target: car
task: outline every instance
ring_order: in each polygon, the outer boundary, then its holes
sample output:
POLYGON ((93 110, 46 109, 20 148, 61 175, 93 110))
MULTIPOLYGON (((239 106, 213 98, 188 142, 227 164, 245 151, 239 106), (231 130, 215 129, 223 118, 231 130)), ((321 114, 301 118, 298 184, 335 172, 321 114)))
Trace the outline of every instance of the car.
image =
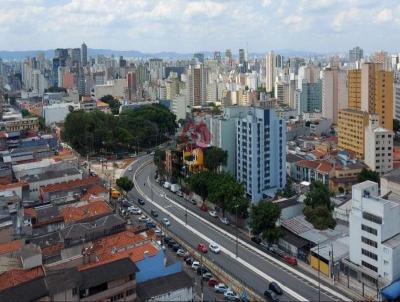
POLYGON ((213 287, 218 284, 219 284, 219 281, 215 278, 213 277, 209 279, 208 282, 208 286, 213 287))
POLYGON ((192 257, 188 257, 185 261, 186 264, 191 266, 193 264, 194 260, 192 257))
POLYGON ((183 193, 181 191, 177 191, 176 194, 177 196, 182 197, 183 197, 183 193))
POLYGON ((218 216, 216 211, 209 211, 210 216, 211 216, 215 218, 219 217, 218 216))
POLYGON ((257 244, 260 244, 262 241, 263 240, 259 237, 257 236, 253 236, 252 235, 251 240, 257 244))
POLYGON ((210 251, 211 251, 216 254, 218 254, 220 252, 220 248, 217 244, 213 243, 210 243, 209 247, 210 251))
POLYGON ((240 299, 238 295, 234 292, 230 290, 227 290, 224 294, 224 298, 225 300, 234 301, 239 301, 240 299))
POLYGON ((205 272, 204 274, 203 272, 202 279, 206 281, 207 281, 212 278, 212 274, 209 272, 205 272))
POLYGON ((168 218, 163 218, 162 220, 164 225, 168 227, 168 226, 172 225, 171 224, 168 218))
POLYGON ((264 295, 265 297, 273 302, 279 302, 279 298, 278 297, 272 290, 268 289, 267 288, 264 292, 264 295))
POLYGON ((146 224, 147 227, 150 228, 156 228, 156 224, 152 221, 148 221, 146 224))
POLYGON ((144 204, 145 206, 145 202, 141 199, 139 197, 138 202, 139 204, 143 206, 144 204))
POLYGON ((181 246, 177 243, 173 245, 172 248, 173 251, 176 252, 180 249, 181 249, 181 246))
POLYGON ((164 239, 164 243, 168 244, 170 242, 168 241, 174 240, 169 236, 165 236, 164 239))
POLYGON ((199 243, 197 249, 199 252, 203 253, 207 253, 207 246, 203 243, 199 243))
POLYGON ((169 182, 165 182, 163 185, 164 188, 169 189, 171 185, 169 182))
POLYGON ((224 284, 222 283, 220 283, 214 286, 215 292, 220 293, 225 293, 228 289, 228 287, 224 284))
POLYGON ((229 225, 229 221, 226 217, 222 217, 221 219, 220 217, 220 220, 223 224, 228 225, 229 225))
POLYGON ((128 212, 134 215, 141 215, 142 213, 142 212, 139 208, 131 207, 129 209, 128 207, 128 212))
POLYGON ((138 220, 141 222, 148 222, 149 220, 149 218, 145 215, 141 215, 138 220))
POLYGON ((285 255, 282 257, 285 262, 293 266, 296 266, 297 264, 297 259, 294 257, 287 255, 285 255))
POLYGON ((151 215, 154 217, 158 217, 158 214, 156 210, 151 210, 151 215))
POLYGON ((193 270, 197 270, 198 267, 200 267, 200 263, 197 261, 193 261, 191 265, 191 267, 193 270))
POLYGON ((268 288, 268 289, 273 291, 274 292, 279 295, 282 295, 283 293, 283 291, 279 285, 275 282, 270 282, 268 288))
POLYGON ((209 211, 208 210, 208 209, 207 205, 203 202, 199 208, 201 208, 199 209, 205 212, 209 211))
POLYGON ((164 234, 161 229, 157 228, 154 230, 154 233, 158 236, 162 237, 164 234))
POLYGON ((180 248, 181 249, 178 249, 176 253, 178 255, 176 256, 184 257, 186 255, 186 251, 180 248))
POLYGON ((133 171, 133 169, 134 168, 130 167, 129 166, 128 171, 132 172, 130 171, 133 171))
POLYGON ((206 268, 203 266, 199 266, 196 271, 197 273, 197 275, 202 275, 208 272, 207 268, 206 268))
POLYGON ((157 241, 157 244, 164 250, 166 250, 165 244, 164 246, 161 241, 157 241))
POLYGON ((192 257, 189 252, 185 252, 187 253, 183 256, 183 260, 186 261, 187 259, 192 257))
POLYGON ((168 240, 167 246, 171 248, 176 244, 176 241, 172 239, 169 241, 168 240))

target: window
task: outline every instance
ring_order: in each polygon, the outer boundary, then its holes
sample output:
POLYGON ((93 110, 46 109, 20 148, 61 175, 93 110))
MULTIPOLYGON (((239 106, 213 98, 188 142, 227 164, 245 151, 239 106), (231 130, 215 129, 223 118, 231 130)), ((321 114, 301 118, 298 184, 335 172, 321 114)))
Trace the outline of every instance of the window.
POLYGON ((368 262, 362 261, 361 263, 363 264, 361 265, 373 271, 377 272, 378 270, 378 268, 377 267, 370 264, 368 262))
POLYGON ((119 294, 112 296, 110 299, 111 302, 117 301, 123 298, 124 297, 123 293, 119 293, 119 294))
POLYGON ((374 235, 377 235, 377 230, 373 228, 366 225, 362 224, 362 230, 374 235))
POLYGON ((376 242, 372 240, 362 236, 362 238, 361 236, 362 242, 375 248, 377 248, 377 242, 376 242))
POLYGON ((78 289, 77 288, 73 288, 72 291, 72 295, 74 296, 78 294, 78 289))
POLYGON ((364 249, 361 249, 363 255, 364 255, 376 261, 378 260, 378 256, 376 254, 364 249))
POLYGON ((382 224, 382 218, 378 216, 371 214, 367 212, 363 212, 363 218, 370 221, 378 224, 382 224))

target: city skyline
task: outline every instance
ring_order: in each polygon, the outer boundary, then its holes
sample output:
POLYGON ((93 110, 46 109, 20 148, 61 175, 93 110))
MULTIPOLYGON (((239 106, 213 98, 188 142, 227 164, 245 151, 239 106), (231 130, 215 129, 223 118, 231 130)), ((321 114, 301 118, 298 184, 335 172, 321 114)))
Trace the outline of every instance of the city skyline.
POLYGON ((91 48, 103 48, 121 50, 139 50, 145 52, 156 52, 161 50, 188 53, 199 51, 246 48, 251 52, 261 52, 273 49, 283 49, 304 50, 322 53, 344 52, 357 44, 368 52, 380 49, 395 51, 397 46, 393 44, 400 21, 400 5, 394 0, 377 1, 373 0, 321 0, 277 1, 273 0, 225 1, 220 0, 192 1, 177 0, 171 1, 154 0, 150 1, 136 0, 127 1, 109 0, 55 0, 22 1, 2 0, 0 11, 0 32, 3 38, 0 42, 0 50, 18 50, 47 49, 80 45, 84 40, 91 48))

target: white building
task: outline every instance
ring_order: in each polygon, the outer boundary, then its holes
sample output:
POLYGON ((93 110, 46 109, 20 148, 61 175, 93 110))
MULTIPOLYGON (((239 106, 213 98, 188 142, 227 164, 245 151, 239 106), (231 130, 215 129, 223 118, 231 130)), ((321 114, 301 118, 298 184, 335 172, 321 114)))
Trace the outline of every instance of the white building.
POLYGON ((127 83, 126 79, 113 79, 115 80, 107 81, 107 83, 103 85, 95 85, 94 88, 94 95, 96 99, 99 99, 107 95, 112 95, 114 98, 121 99, 125 98, 125 94, 127 90, 127 83))
POLYGON ((333 121, 333 123, 337 124, 338 118, 338 114, 339 110, 348 108, 348 97, 347 80, 347 76, 346 71, 338 68, 326 68, 322 73, 322 116, 333 121))
POLYGON ((393 168, 393 131, 379 127, 379 124, 377 115, 371 114, 369 120, 369 126, 365 128, 365 162, 371 170, 376 171, 380 173, 380 175, 390 172, 393 168))
POLYGON ((186 97, 182 95, 177 95, 172 99, 171 106, 171 110, 176 116, 176 120, 185 119, 186 117, 186 112, 187 108, 186 97))
POLYGON ((362 279, 367 280, 373 283, 377 280, 382 285, 388 284, 400 277, 400 202, 400 196, 394 193, 390 193, 380 197, 378 189, 378 184, 370 181, 366 181, 353 186, 352 191, 352 203, 349 221, 350 239, 350 262, 354 264, 362 279))
POLYGON ((69 110, 69 106, 71 106, 67 103, 62 103, 58 104, 55 104, 43 107, 43 117, 45 120, 46 127, 56 123, 63 123, 66 117, 70 111, 69 110))
POLYGON ((266 57, 266 73, 265 77, 266 81, 266 90, 267 92, 271 92, 272 91, 274 87, 275 77, 275 55, 273 51, 272 51, 268 53, 266 57))

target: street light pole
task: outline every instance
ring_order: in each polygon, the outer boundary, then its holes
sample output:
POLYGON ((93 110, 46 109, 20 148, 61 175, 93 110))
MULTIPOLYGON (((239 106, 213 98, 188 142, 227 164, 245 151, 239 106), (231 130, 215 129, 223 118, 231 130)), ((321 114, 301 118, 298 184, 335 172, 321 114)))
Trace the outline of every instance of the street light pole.
POLYGON ((237 210, 239 205, 237 204, 235 207, 235 216, 236 220, 235 218, 236 222, 235 220, 236 228, 236 259, 238 256, 238 215, 237 210))
POLYGON ((318 300, 319 302, 321 301, 320 292, 320 257, 319 242, 317 243, 318 259, 317 257, 318 261, 318 298, 319 296, 318 300))

